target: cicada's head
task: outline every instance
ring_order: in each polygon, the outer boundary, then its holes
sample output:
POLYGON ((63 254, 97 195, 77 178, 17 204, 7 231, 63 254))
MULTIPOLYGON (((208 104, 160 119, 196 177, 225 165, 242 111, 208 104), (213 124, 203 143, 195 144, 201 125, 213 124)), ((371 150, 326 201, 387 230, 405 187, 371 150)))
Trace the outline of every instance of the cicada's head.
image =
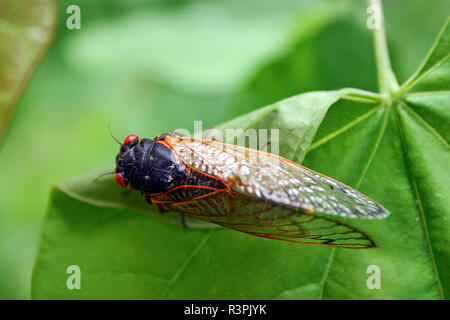
POLYGON ((129 186, 134 189, 136 189, 148 194, 156 194, 164 192, 175 186, 184 176, 185 166, 176 161, 176 156, 172 150, 164 144, 160 143, 156 140, 141 138, 134 134, 132 134, 126 137, 116 158, 116 180, 120 186, 125 187, 129 186))
MULTIPOLYGON (((136 156, 143 151, 143 147, 140 142, 138 135, 132 134, 127 136, 121 146, 120 151, 116 158, 116 181, 120 186, 125 187, 129 185, 131 180, 133 180, 133 168, 136 167, 136 163, 137 161, 136 156)), ((150 149, 153 148, 154 141, 150 140, 149 142, 145 143, 150 149)))

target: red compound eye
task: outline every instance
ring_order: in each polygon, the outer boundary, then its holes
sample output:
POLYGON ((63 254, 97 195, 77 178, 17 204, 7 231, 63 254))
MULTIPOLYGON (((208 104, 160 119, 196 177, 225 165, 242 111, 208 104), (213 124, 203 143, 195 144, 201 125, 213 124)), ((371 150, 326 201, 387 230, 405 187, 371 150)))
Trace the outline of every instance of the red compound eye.
POLYGON ((130 143, 136 139, 138 139, 138 136, 134 134, 130 134, 132 135, 128 135, 124 140, 123 144, 126 146, 130 144, 130 143))
POLYGON ((125 187, 126 187, 126 184, 123 179, 121 174, 120 173, 116 173, 116 180, 120 186, 125 187))

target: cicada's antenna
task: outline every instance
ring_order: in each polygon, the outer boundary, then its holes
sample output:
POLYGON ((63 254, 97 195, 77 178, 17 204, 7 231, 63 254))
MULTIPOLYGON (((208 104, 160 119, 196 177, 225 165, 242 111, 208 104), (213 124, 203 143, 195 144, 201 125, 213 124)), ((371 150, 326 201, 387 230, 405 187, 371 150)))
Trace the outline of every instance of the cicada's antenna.
POLYGON ((99 181, 99 179, 107 175, 114 174, 115 174, 115 171, 111 172, 107 172, 100 175, 92 181, 94 182, 92 183, 95 183, 99 181))
MULTIPOLYGON (((100 175, 93 180, 93 183, 97 183, 101 178, 107 175, 114 174, 117 172, 113 171, 111 172, 107 172, 100 175)), ((113 134, 110 127, 110 123, 108 123, 108 130, 111 136, 118 144, 122 146, 122 144, 113 134)))
POLYGON ((116 138, 114 136, 112 132, 110 127, 110 123, 108 123, 108 130, 112 138, 120 145, 122 145, 122 143, 116 138))

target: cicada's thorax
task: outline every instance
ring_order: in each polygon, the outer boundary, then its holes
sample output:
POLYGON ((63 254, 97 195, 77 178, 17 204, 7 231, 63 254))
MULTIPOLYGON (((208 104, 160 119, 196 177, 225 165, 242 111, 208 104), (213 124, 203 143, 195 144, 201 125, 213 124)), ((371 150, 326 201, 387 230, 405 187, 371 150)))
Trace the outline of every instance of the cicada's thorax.
MULTIPOLYGON (((201 173, 191 169, 182 162, 174 151, 166 145, 157 141, 149 139, 143 139, 139 141, 137 139, 127 145, 122 145, 120 152, 116 159, 116 172, 120 174, 123 179, 125 184, 131 186, 131 188, 139 190, 144 194, 153 195, 161 194, 175 188, 187 185, 212 187, 217 188, 224 188, 223 184, 219 181, 201 173)), ((195 197, 194 193, 193 195, 183 193, 185 198, 195 197)))
POLYGON ((126 184, 131 186, 131 188, 139 190, 143 193, 150 194, 156 194, 164 192, 174 187, 183 183, 186 178, 186 170, 185 165, 174 156, 172 150, 166 146, 151 139, 143 139, 139 141, 136 140, 128 145, 123 145, 116 160, 117 164, 116 171, 121 174, 126 184))

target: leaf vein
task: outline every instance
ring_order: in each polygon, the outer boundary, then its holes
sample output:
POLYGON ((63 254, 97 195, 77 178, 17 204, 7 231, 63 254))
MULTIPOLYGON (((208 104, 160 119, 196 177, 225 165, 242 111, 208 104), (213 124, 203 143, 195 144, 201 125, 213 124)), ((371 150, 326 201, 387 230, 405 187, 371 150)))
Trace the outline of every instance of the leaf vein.
POLYGON ((406 110, 423 125, 426 129, 442 143, 448 149, 450 149, 450 145, 447 142, 439 133, 436 129, 435 129, 416 113, 413 110, 413 109, 408 106, 406 102, 403 103, 403 104, 406 110))
POLYGON ((162 294, 162 299, 165 299, 169 291, 172 286, 179 278, 188 265, 208 241, 214 230, 215 229, 211 229, 203 238, 194 249, 189 256, 185 261, 175 273, 173 277, 169 280, 168 284, 164 290, 162 294))
POLYGON ((335 138, 341 134, 349 130, 353 127, 357 125, 359 123, 363 121, 378 110, 378 108, 374 108, 368 112, 358 117, 354 120, 350 122, 346 125, 335 131, 329 134, 310 146, 308 152, 313 150, 331 140, 335 138))
POLYGON ((334 255, 336 250, 336 248, 332 248, 329 256, 327 265, 325 270, 324 275, 320 283, 320 291, 319 300, 323 300, 325 285, 325 283, 328 277, 330 268, 331 268, 331 265, 334 259, 334 255))
POLYGON ((376 141, 375 144, 374 148, 370 156, 356 185, 357 190, 359 188, 373 160, 378 149, 382 139, 385 133, 387 125, 388 115, 389 114, 388 110, 385 110, 385 115, 383 121, 382 126, 376 141))
POLYGON ((415 78, 415 75, 412 79, 411 77, 411 81, 407 81, 402 87, 399 91, 402 92, 404 92, 410 89, 422 79, 427 75, 438 67, 445 61, 449 58, 450 54, 450 52, 440 60, 438 60, 438 62, 428 69, 419 76, 415 78))
MULTIPOLYGON (((411 180, 412 187, 417 199, 419 209, 418 209, 424 231, 425 238, 429 253, 431 261, 433 271, 435 275, 438 288, 440 294, 443 300, 444 298, 445 300, 442 284, 439 276, 439 272, 436 263, 431 242, 428 231, 428 226, 423 208, 422 201, 419 191, 412 172, 411 170, 409 175, 411 180)), ((398 112, 395 112, 396 116, 398 128, 400 133, 400 137, 403 147, 406 163, 409 167, 408 161, 405 150, 406 148, 406 142, 404 133, 399 116, 398 112)))

